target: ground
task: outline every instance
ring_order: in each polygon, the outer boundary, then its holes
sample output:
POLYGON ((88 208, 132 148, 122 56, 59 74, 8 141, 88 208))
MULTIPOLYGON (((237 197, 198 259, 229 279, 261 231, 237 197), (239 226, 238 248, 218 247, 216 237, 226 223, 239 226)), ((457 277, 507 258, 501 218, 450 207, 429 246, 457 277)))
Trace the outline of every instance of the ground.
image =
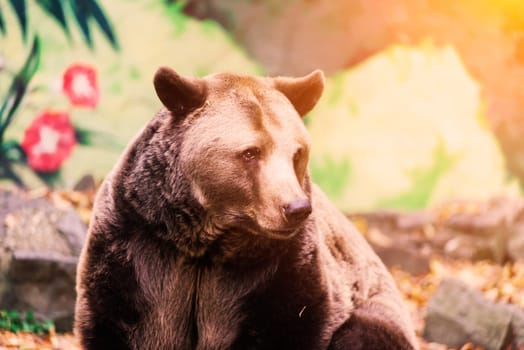
MULTIPOLYGON (((424 324, 425 309, 428 301, 435 292, 441 280, 445 277, 455 277, 465 282, 470 286, 480 291, 490 300, 511 303, 524 307, 524 262, 507 262, 503 264, 485 260, 475 261, 452 259, 437 255, 429 259, 429 271, 416 275, 396 267, 391 267, 391 271, 401 292, 404 297, 412 315, 421 346, 421 350, 444 350, 451 349, 443 345, 425 342, 421 337, 424 324)), ((0 350, 9 349, 22 349, 26 350, 35 349, 74 350, 79 349, 77 342, 72 334, 58 334, 54 332, 44 335, 39 335, 20 332, 16 334, 0 330, 0 350)), ((84 219, 88 222, 93 199, 93 191, 89 193, 81 192, 54 192, 45 191, 34 194, 45 196, 57 206, 62 207, 73 205, 84 219)), ((460 350, 474 350, 481 349, 471 344, 466 344, 460 350)))

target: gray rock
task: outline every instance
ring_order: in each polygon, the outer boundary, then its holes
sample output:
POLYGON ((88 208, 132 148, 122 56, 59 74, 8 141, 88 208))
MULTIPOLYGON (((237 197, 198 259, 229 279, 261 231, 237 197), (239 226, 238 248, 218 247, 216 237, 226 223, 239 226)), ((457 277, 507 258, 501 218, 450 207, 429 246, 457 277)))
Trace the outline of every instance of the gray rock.
POLYGON ((397 228, 404 231, 409 230, 421 230, 430 225, 434 225, 436 222, 436 216, 433 212, 427 211, 419 211, 415 212, 411 212, 403 213, 397 217, 397 228))
POLYGON ((388 268, 396 267, 413 275, 419 275, 428 273, 430 270, 429 257, 422 254, 418 251, 408 246, 403 246, 399 244, 388 246, 382 246, 371 243, 373 249, 388 268))
POLYGON ((524 310, 518 306, 512 305, 501 305, 507 312, 511 314, 512 320, 512 328, 514 339, 514 344, 520 345, 520 346, 524 347, 524 310))
POLYGON ((86 235, 87 227, 73 209, 62 210, 57 208, 44 198, 31 199, 15 192, 0 191, 0 309, 15 309, 22 311, 31 310, 40 318, 53 320, 58 331, 71 331, 74 312, 76 267, 79 254, 86 235))
POLYGON ((9 272, 10 292, 5 294, 2 303, 9 304, 11 309, 24 310, 34 310, 35 314, 42 318, 53 320, 58 331, 66 331, 71 330, 71 324, 73 317, 72 307, 74 306, 76 296, 74 288, 76 272, 77 258, 70 256, 64 256, 54 253, 46 253, 18 250, 13 253, 9 272))
POLYGON ((447 256, 457 259, 465 259, 473 261, 488 260, 494 261, 498 263, 503 263, 507 256, 507 234, 505 230, 494 230, 491 235, 478 236, 470 234, 464 234, 461 232, 454 232, 444 246, 443 251, 447 256))
POLYGON ((440 343, 459 348, 466 343, 471 342, 488 350, 504 350, 513 342, 520 346, 524 346, 523 337, 524 328, 522 326, 524 320, 521 310, 513 306, 493 303, 484 298, 482 294, 470 288, 461 281, 453 279, 445 279, 441 283, 437 291, 428 304, 425 326, 422 336, 429 341, 440 343))
POLYGON ((56 224, 56 228, 64 237, 67 241, 69 247, 73 255, 78 256, 82 248, 86 233, 87 228, 85 223, 81 220, 78 214, 72 209, 66 211, 61 215, 56 224))

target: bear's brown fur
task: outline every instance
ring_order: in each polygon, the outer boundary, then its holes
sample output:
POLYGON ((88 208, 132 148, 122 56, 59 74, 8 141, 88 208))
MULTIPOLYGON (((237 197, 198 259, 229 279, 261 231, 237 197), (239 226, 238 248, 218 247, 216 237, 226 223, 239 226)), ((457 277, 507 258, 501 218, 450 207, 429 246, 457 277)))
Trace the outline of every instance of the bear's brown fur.
POLYGON ((148 124, 130 145, 99 191, 87 241, 82 253, 78 270, 75 330, 84 349, 366 349, 417 349, 414 333, 400 296, 389 273, 359 233, 309 179, 307 168, 310 140, 301 119, 315 104, 323 91, 324 79, 320 70, 301 78, 262 78, 222 73, 200 79, 181 77, 169 68, 160 68, 153 83, 164 107, 148 124))

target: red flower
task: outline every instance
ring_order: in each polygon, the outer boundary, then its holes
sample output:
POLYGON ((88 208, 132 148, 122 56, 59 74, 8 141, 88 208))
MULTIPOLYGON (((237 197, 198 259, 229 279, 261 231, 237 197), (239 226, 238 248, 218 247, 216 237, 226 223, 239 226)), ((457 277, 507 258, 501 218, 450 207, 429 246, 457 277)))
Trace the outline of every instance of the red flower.
POLYGON ((67 159, 77 142, 74 129, 71 123, 67 112, 45 111, 35 119, 25 131, 21 146, 25 152, 28 160, 29 166, 35 170, 43 172, 53 172, 59 169, 65 159, 67 159))
POLYGON ((94 108, 98 104, 99 98, 99 90, 97 80, 97 75, 95 69, 90 66, 77 63, 68 67, 63 76, 62 90, 68 97, 71 103, 75 106, 81 106, 94 108))

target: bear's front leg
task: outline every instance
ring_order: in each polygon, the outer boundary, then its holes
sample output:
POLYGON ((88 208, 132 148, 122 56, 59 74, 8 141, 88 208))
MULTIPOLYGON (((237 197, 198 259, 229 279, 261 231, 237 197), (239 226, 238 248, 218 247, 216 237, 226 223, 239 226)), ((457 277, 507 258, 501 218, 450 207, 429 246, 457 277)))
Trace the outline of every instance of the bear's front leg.
POLYGON ((414 350, 415 348, 407 338, 401 328, 397 325, 395 321, 369 308, 361 308, 354 311, 350 318, 336 330, 331 340, 328 350, 342 350, 346 349, 357 350, 414 350))
MULTIPOLYGON (((78 269, 77 294, 74 330, 83 350, 126 350, 134 348, 129 344, 129 330, 134 328, 140 318, 139 311, 136 306, 135 294, 138 287, 133 267, 128 263, 118 259, 104 250, 93 240, 86 242, 88 257, 84 263, 80 263, 78 269)), ((126 256, 121 252, 116 250, 115 256, 126 256)))
POLYGON ((89 327, 79 327, 76 332, 81 344, 83 350, 130 350, 131 348, 126 342, 122 332, 98 319, 97 321, 93 321, 89 327))

